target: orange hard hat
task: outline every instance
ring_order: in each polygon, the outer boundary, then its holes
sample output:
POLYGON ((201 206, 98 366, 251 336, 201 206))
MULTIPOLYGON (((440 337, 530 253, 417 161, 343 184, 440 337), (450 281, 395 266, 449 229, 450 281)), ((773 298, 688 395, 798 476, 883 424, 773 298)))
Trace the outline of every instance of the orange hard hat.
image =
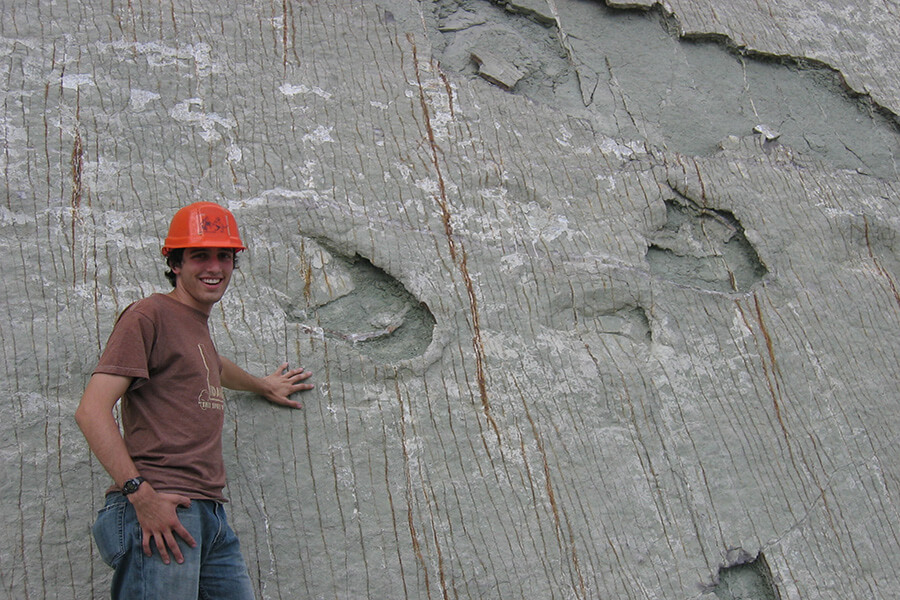
POLYGON ((236 219, 230 211, 220 205, 210 202, 197 202, 182 208, 174 214, 162 251, 163 255, 168 255, 172 249, 203 247, 233 248, 236 253, 246 249, 239 236, 236 219))

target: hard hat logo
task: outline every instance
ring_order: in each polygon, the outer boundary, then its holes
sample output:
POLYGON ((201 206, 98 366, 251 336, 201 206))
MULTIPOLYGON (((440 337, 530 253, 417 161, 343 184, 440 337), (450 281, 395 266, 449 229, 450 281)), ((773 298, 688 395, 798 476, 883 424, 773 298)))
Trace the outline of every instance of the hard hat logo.
POLYGON ((237 252, 246 249, 239 235, 236 219, 230 211, 220 205, 210 202, 197 202, 181 209, 174 215, 162 252, 166 256, 172 249, 198 247, 211 247, 232 248, 237 252))
POLYGON ((211 219, 204 218, 201 223, 201 233, 215 233, 224 231, 227 232, 229 227, 225 224, 221 218, 211 219))

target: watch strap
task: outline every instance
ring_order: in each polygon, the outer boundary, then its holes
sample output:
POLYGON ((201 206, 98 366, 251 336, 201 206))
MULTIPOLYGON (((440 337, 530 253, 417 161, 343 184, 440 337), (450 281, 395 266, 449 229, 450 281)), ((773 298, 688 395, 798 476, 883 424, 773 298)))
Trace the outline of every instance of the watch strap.
POLYGON ((145 479, 139 476, 128 480, 123 484, 122 489, 122 493, 126 496, 136 492, 145 479))

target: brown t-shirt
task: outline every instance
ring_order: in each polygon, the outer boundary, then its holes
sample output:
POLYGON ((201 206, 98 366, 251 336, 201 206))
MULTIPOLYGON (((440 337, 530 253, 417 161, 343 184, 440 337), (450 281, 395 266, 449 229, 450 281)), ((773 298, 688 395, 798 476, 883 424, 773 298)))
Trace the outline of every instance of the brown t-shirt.
POLYGON ((94 372, 132 377, 133 381, 122 400, 121 408, 123 433, 127 449, 139 472, 157 491, 178 493, 191 498, 224 501, 225 471, 222 450, 222 434, 225 400, 220 378, 222 363, 210 336, 206 315, 166 295, 154 294, 129 306, 118 319, 106 347, 94 372))

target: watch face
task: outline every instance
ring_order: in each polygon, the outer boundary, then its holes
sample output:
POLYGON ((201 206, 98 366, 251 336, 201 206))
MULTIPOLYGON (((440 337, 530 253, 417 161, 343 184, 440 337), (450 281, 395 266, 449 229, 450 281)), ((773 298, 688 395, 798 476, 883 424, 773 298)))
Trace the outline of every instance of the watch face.
POLYGON ((123 486, 123 493, 126 495, 136 492, 143 480, 138 478, 137 478, 126 481, 123 486))

